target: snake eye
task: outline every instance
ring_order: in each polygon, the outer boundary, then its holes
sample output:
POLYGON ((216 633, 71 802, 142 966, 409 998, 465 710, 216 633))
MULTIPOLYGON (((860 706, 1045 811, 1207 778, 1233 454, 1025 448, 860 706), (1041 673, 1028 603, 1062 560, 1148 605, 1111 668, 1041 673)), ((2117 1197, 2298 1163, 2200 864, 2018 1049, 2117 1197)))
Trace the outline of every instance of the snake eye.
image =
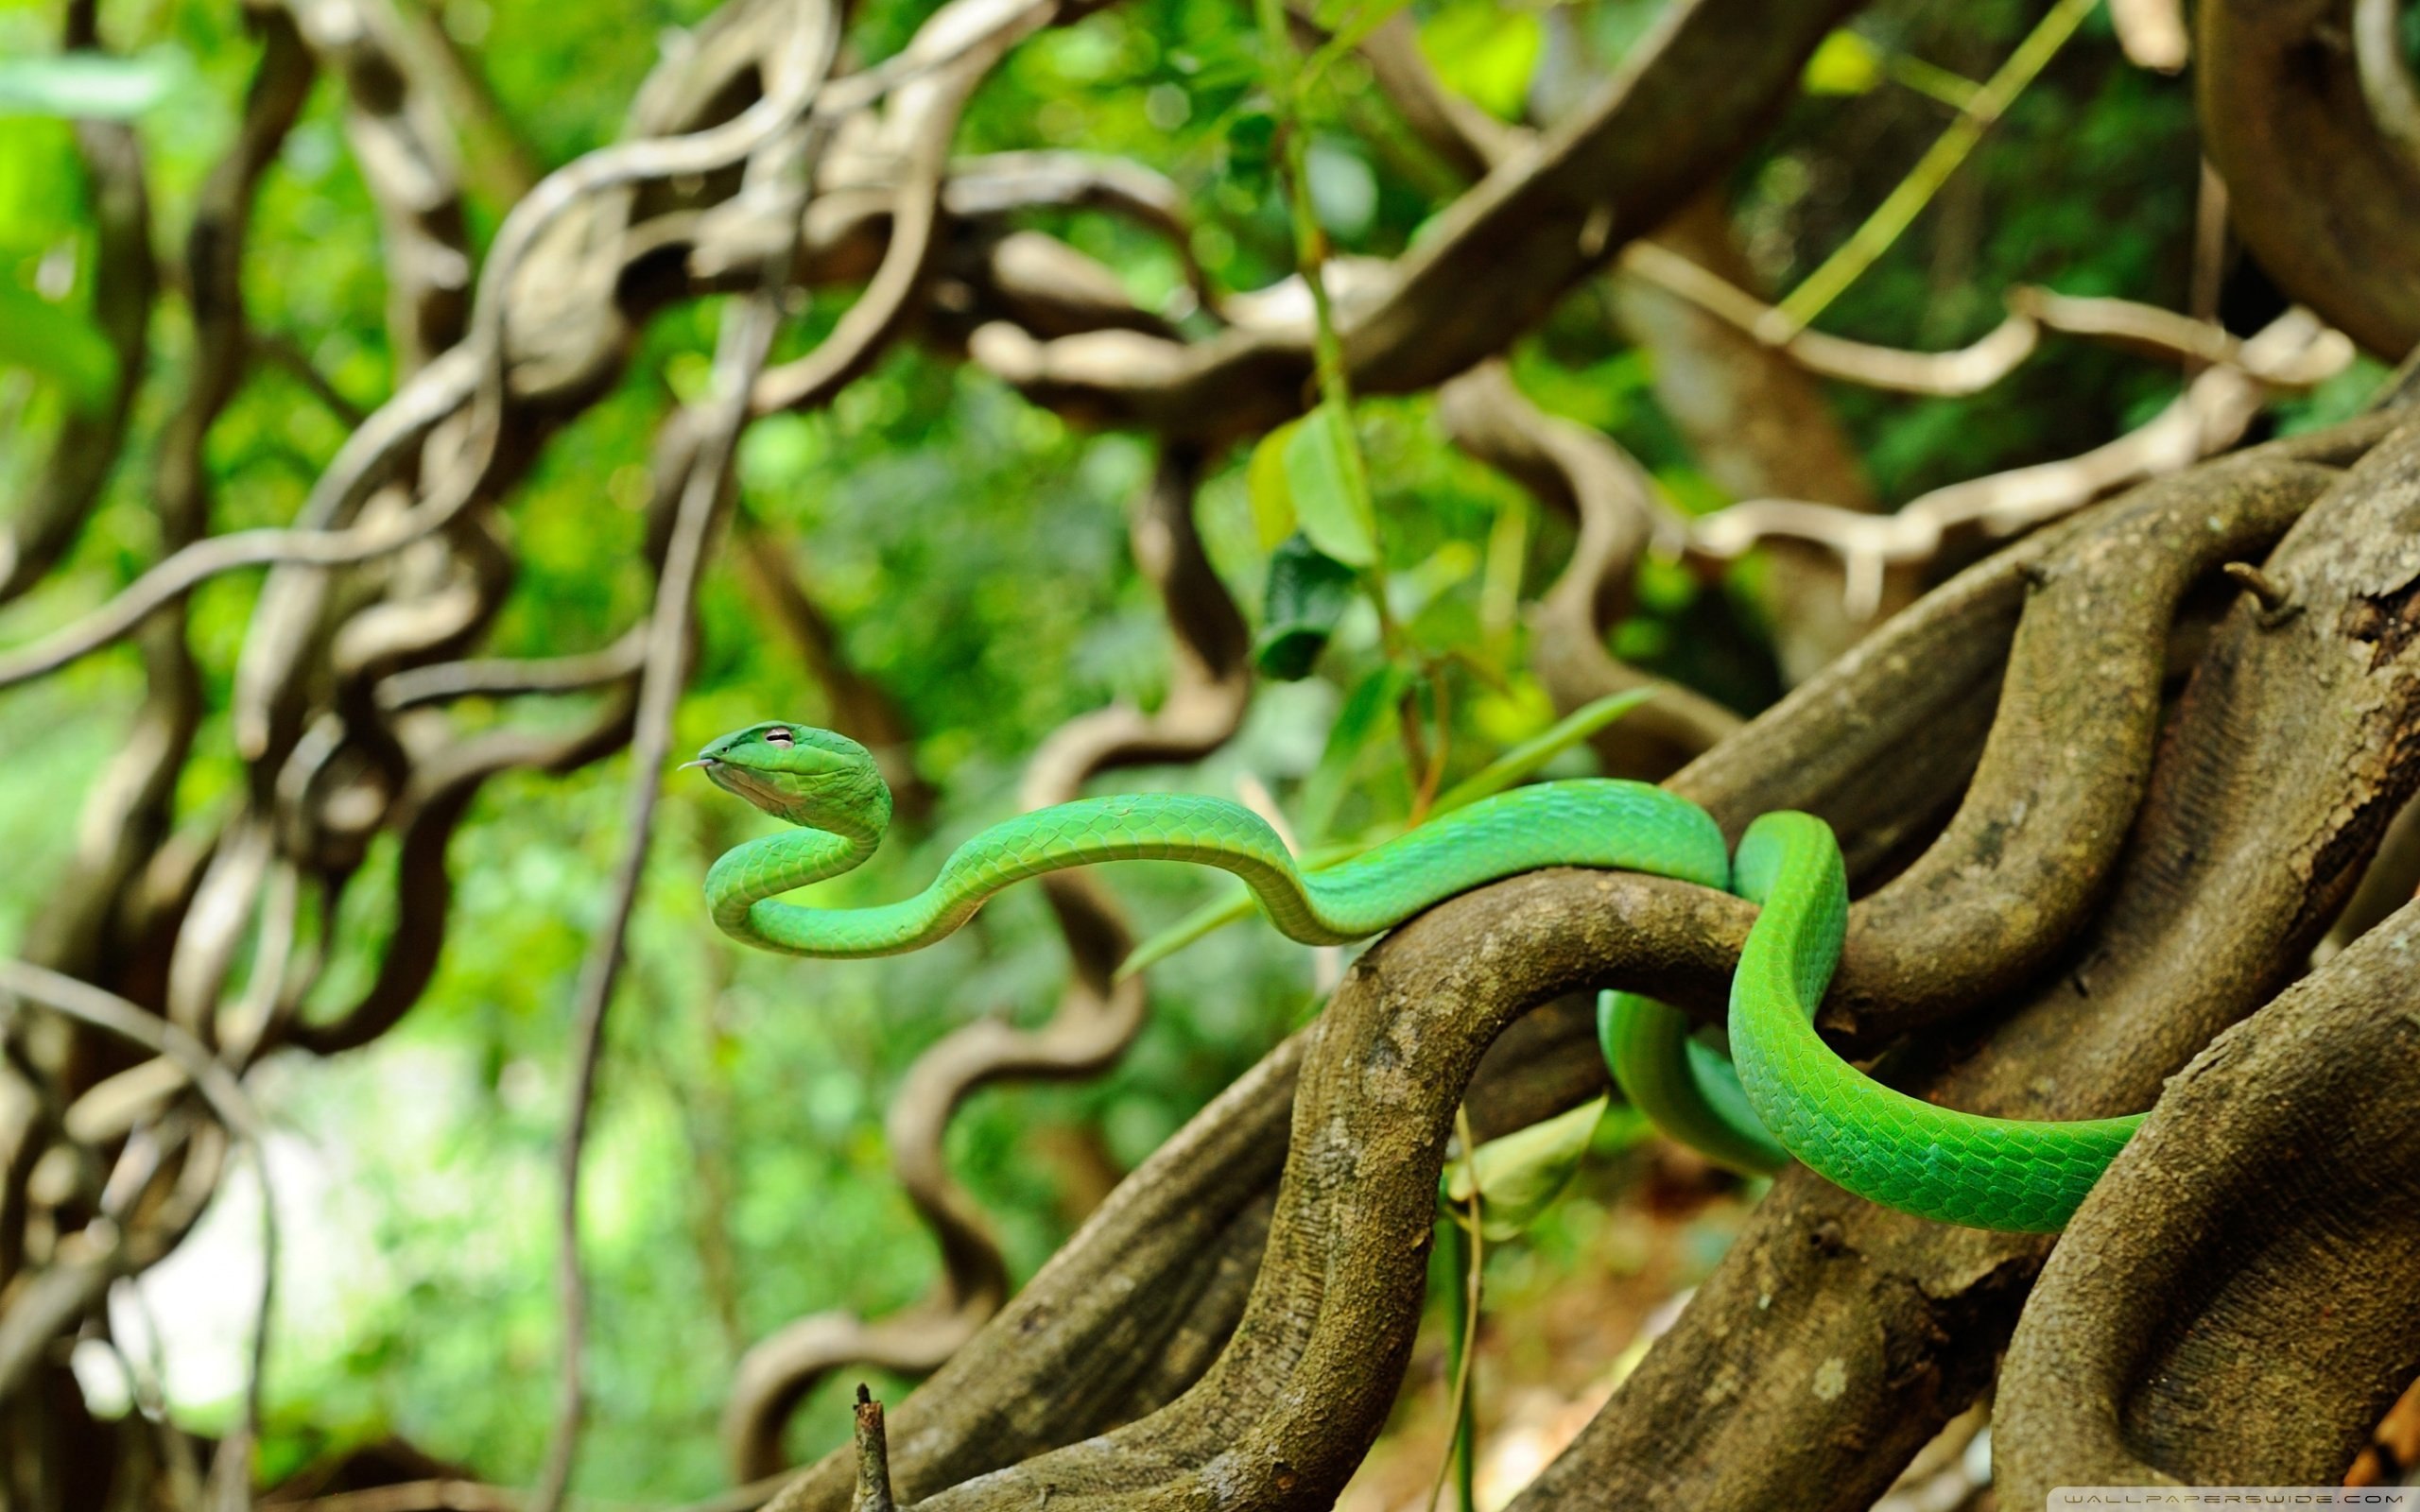
POLYGON ((767 744, 783 748, 790 748, 793 745, 792 731, 786 727, 775 727, 765 731, 762 738, 767 744))

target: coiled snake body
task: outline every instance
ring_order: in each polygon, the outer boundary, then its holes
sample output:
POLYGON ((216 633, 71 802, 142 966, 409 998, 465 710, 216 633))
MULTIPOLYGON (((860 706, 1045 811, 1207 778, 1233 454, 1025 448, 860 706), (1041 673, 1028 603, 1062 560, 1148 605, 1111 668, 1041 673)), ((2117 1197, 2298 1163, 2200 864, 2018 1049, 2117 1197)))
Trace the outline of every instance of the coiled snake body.
POLYGON ((1372 936, 1452 896, 1492 881, 1554 865, 1634 870, 1736 892, 1761 906, 1732 983, 1728 1058, 1701 1040, 1678 1010, 1631 994, 1606 993, 1599 1006, 1603 1048, 1623 1093, 1668 1133, 1735 1169, 1770 1172, 1792 1157, 1851 1192, 1917 1215, 1985 1228, 2056 1231, 2140 1123, 2140 1116, 2062 1123, 2025 1122, 1955 1112, 1891 1090, 1842 1060, 1817 1036, 1811 1021, 1840 957, 1848 903, 1841 850, 1827 825, 1804 813, 1768 813, 1749 826, 1734 860, 1713 817, 1687 800, 1648 784, 1616 780, 1566 780, 1517 788, 1458 810, 1343 864, 1305 875, 1270 825, 1239 804, 1208 796, 1154 794, 1087 799, 1043 809, 995 825, 959 847, 926 889, 896 903, 824 910, 778 901, 779 895, 852 869, 873 853, 890 821, 890 798, 869 752, 846 736, 776 721, 750 727, 708 744, 696 763, 716 783, 798 828, 741 844, 716 860, 705 885, 713 919, 735 939, 769 950, 810 956, 858 957, 913 951, 953 933, 994 893, 1028 876, 1103 861, 1162 859, 1211 865, 1241 877, 1273 924, 1294 940, 1328 945, 1372 936))

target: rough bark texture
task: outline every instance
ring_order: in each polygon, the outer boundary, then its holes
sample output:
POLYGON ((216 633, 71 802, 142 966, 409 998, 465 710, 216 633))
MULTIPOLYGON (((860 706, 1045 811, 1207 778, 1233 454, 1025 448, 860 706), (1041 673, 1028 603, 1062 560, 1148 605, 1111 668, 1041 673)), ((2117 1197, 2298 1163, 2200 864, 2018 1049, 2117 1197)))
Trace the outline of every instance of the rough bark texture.
POLYGON ((2420 1371, 2420 1317, 2410 1303, 2420 1278, 2420 1115, 2409 1089, 2420 1057, 2420 904, 2408 906, 2197 1056, 2164 1090, 2153 1116, 2095 1190, 2047 1264, 2016 1327, 1994 1414, 1998 1480, 2008 1505, 2035 1505, 2054 1484, 2315 1485, 2340 1482, 2381 1417, 2420 1371))
POLYGON ((2383 139, 2365 101, 2350 38, 2351 0, 2218 0, 2198 8, 2197 86, 2208 156, 2225 180, 2236 231, 2273 279, 2375 353, 2397 359, 2420 340, 2420 241, 2414 241, 2415 204, 2420 204, 2420 167, 2383 139))

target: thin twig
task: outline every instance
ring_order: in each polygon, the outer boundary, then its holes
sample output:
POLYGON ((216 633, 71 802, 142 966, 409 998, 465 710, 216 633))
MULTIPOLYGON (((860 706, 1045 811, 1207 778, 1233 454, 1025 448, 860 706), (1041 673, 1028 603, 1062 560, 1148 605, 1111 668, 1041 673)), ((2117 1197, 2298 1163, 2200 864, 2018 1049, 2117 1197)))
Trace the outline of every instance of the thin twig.
POLYGON ((2111 21, 2122 51, 2135 66, 2164 74, 2180 73, 2189 58, 2189 39, 2181 0, 2111 0, 2111 21))
POLYGON ((462 697, 503 697, 586 691, 619 681, 641 670, 647 643, 644 627, 634 627, 607 645, 592 651, 544 658, 475 658, 404 669, 382 679, 376 688, 380 710, 389 713, 462 697))
POLYGON ((883 1404, 873 1398, 868 1387, 862 1383, 856 1386, 854 1412, 854 1436, 857 1479, 857 1495, 853 1512, 897 1512, 888 1458, 887 1436, 883 1404))
POLYGON ((526 1495, 513 1488, 458 1479, 424 1479, 331 1494, 296 1502, 263 1503, 263 1512, 525 1512, 526 1495))
POLYGON ((1456 1108, 1456 1133, 1470 1179, 1464 1212, 1446 1219, 1454 1242, 1454 1259, 1460 1263, 1459 1290, 1452 1294, 1461 1305, 1449 1311, 1449 1324, 1456 1332, 1449 1343, 1453 1358, 1448 1448, 1429 1493, 1426 1512, 1435 1512, 1448 1474, 1457 1472, 1461 1512, 1476 1512, 1474 1488, 1476 1448, 1472 1375, 1481 1299, 1481 1278, 1484 1256, 1483 1202, 1476 1159, 1478 1142, 1465 1107, 1456 1108))
MULTIPOLYGON (((1414 827, 1425 822, 1438 795, 1449 758, 1452 728, 1449 686, 1445 674, 1445 660, 1430 660, 1425 669, 1431 689, 1433 720, 1438 737, 1424 767, 1418 769, 1416 786, 1407 822, 1414 827)), ((1407 694, 1408 707, 1412 703, 1407 694)))
POLYGON ((2258 344, 2236 335, 2212 319, 2202 319, 2137 301, 2111 298, 2069 296, 2021 284, 2007 295, 2010 306, 2057 332, 2157 356, 2180 355, 2199 369, 2222 364, 2238 368, 2273 388, 2308 388, 2341 371, 2353 355, 2349 338, 2329 331, 2311 340, 2286 344, 2258 344))
POLYGON ((429 74, 450 114, 475 147, 464 155, 467 168, 480 180, 482 189, 499 203, 512 203, 523 198, 541 177, 538 155, 502 107, 481 67, 423 0, 400 0, 392 7, 403 52, 429 74))
MULTIPOLYGON (((517 1488, 461 1479, 433 1478, 329 1494, 301 1501, 270 1501, 260 1503, 260 1512, 528 1512, 527 1494, 517 1488)), ((663 1508, 635 1503, 581 1499, 581 1512, 754 1512, 797 1478, 793 1470, 735 1486, 700 1501, 663 1508)))
POLYGON ((239 1498, 249 1503, 250 1451, 257 1437, 279 1248, 279 1231, 266 1152, 266 1124, 235 1076, 194 1036, 131 1002, 78 979, 24 960, 0 958, 0 988, 78 1022, 130 1041, 178 1064, 243 1147, 253 1169, 262 1205, 262 1276, 249 1353, 249 1370, 242 1418, 223 1443, 211 1475, 214 1497, 222 1504, 239 1498))
POLYGON ((1901 181, 1852 236, 1782 301, 1771 322, 1770 344, 1779 345, 1806 327, 1894 243, 2011 104, 2057 52, 2099 0, 2059 0, 1901 181))
POLYGON ((1728 562, 1765 541, 1780 538, 1803 541, 1837 554, 1844 563, 1846 612, 1858 619, 1876 612, 1886 570, 1933 562, 1953 535, 1969 534, 1989 541, 2006 540, 2061 517, 2119 487, 2176 471, 2233 444, 2268 402, 2269 388, 2256 373, 2282 366, 2332 361, 2340 368, 2353 356, 2348 341, 2298 307, 2280 317, 2245 343, 2243 367, 2228 362, 2207 369, 2152 421, 2084 454, 1947 485, 1911 501, 1894 514, 1875 515, 1801 501, 1758 498, 1687 520, 1671 519, 1661 549, 1705 563, 1728 562))
MULTIPOLYGON (((1876 389, 1953 398, 1979 392, 2002 381, 2033 352, 2043 329, 2155 355, 2183 357, 2192 372, 2219 363, 2235 365, 2276 388, 2307 388, 2342 370, 2352 351, 2342 336, 2281 351, 2253 345, 2220 326, 2207 313, 2184 315, 2142 302, 2111 298, 2070 296, 2019 284, 2004 296, 2009 314, 1999 325, 1965 348, 1941 352, 1915 352, 1860 342, 1811 330, 1799 330, 1774 347, 1799 366, 1823 376, 1876 389)), ((1622 269, 1763 340, 1775 329, 1776 308, 1661 243, 1639 241, 1624 250, 1622 269)), ((2218 215, 2223 221, 2223 185, 2219 186, 2218 215)))
POLYGON ((194 1506, 199 1498, 202 1480, 191 1440, 175 1421, 164 1390, 166 1373, 164 1336, 158 1318, 142 1288, 129 1280, 118 1290, 130 1310, 142 1320, 146 1359, 139 1365, 113 1335, 108 1339, 127 1374, 130 1396, 137 1411, 154 1423, 173 1507, 194 1506))
POLYGON ((243 334, 250 353, 288 374, 349 430, 359 428, 369 413, 339 391, 293 338, 281 333, 248 330, 243 334))
MULTIPOLYGON (((1402 640, 1387 597, 1374 508, 1371 501, 1368 468, 1355 427, 1351 386, 1326 269, 1333 248, 1317 215, 1308 178, 1308 126, 1302 108, 1305 80, 1282 0, 1254 0, 1266 59, 1264 83, 1276 104, 1279 117, 1277 169, 1286 193, 1297 273, 1309 299, 1312 317, 1311 346, 1319 406, 1329 413, 1340 449, 1348 506, 1369 527, 1371 560, 1361 565, 1360 582, 1375 611, 1386 654, 1391 661, 1403 653, 1402 640)), ((1407 725, 1408 740, 1417 737, 1407 725)))
POLYGON ((24 960, 0 957, 0 988, 45 1008, 139 1045, 179 1064, 232 1133, 257 1143, 266 1128, 255 1106, 229 1070, 195 1037, 128 1000, 78 979, 24 960))
MULTIPOLYGON (((2197 321, 2216 322, 2228 247, 2228 192, 2225 182, 2206 157, 2199 162, 2191 266, 2186 313, 2197 321)), ((2188 365, 2187 376, 2193 376, 2199 369, 2188 365)))
POLYGON ((1955 397, 1979 392, 1998 383, 2033 352, 2039 327, 2031 317, 2013 312, 2000 325, 1965 348, 1943 352, 1922 352, 1879 346, 1809 330, 1781 331, 1786 323, 1772 305, 1668 246, 1643 238, 1627 246, 1620 258, 1621 270, 1682 299, 1754 337, 1813 373, 1865 387, 1901 392, 1955 397))
POLYGON ((2407 163, 2420 167, 2420 89, 2416 89, 2402 45, 2402 5, 2396 0, 2354 0, 2351 18, 2352 37, 2361 92, 2378 133, 2407 163))
POLYGON ((2222 571, 2225 576, 2254 596, 2263 610, 2273 614, 2288 607, 2293 601, 2290 588, 2277 582, 2254 563, 2243 561, 2232 561, 2222 564, 2222 571))

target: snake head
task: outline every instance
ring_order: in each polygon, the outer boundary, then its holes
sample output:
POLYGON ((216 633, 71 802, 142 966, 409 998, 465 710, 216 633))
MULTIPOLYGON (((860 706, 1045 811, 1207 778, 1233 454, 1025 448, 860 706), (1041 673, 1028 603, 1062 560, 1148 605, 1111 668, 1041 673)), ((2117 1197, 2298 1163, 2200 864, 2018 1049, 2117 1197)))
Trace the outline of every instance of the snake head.
POLYGON ((832 731, 785 720, 749 726, 706 744, 691 765, 702 768, 711 782, 787 822, 873 843, 884 833, 892 811, 890 792, 870 751, 859 743, 832 731))

